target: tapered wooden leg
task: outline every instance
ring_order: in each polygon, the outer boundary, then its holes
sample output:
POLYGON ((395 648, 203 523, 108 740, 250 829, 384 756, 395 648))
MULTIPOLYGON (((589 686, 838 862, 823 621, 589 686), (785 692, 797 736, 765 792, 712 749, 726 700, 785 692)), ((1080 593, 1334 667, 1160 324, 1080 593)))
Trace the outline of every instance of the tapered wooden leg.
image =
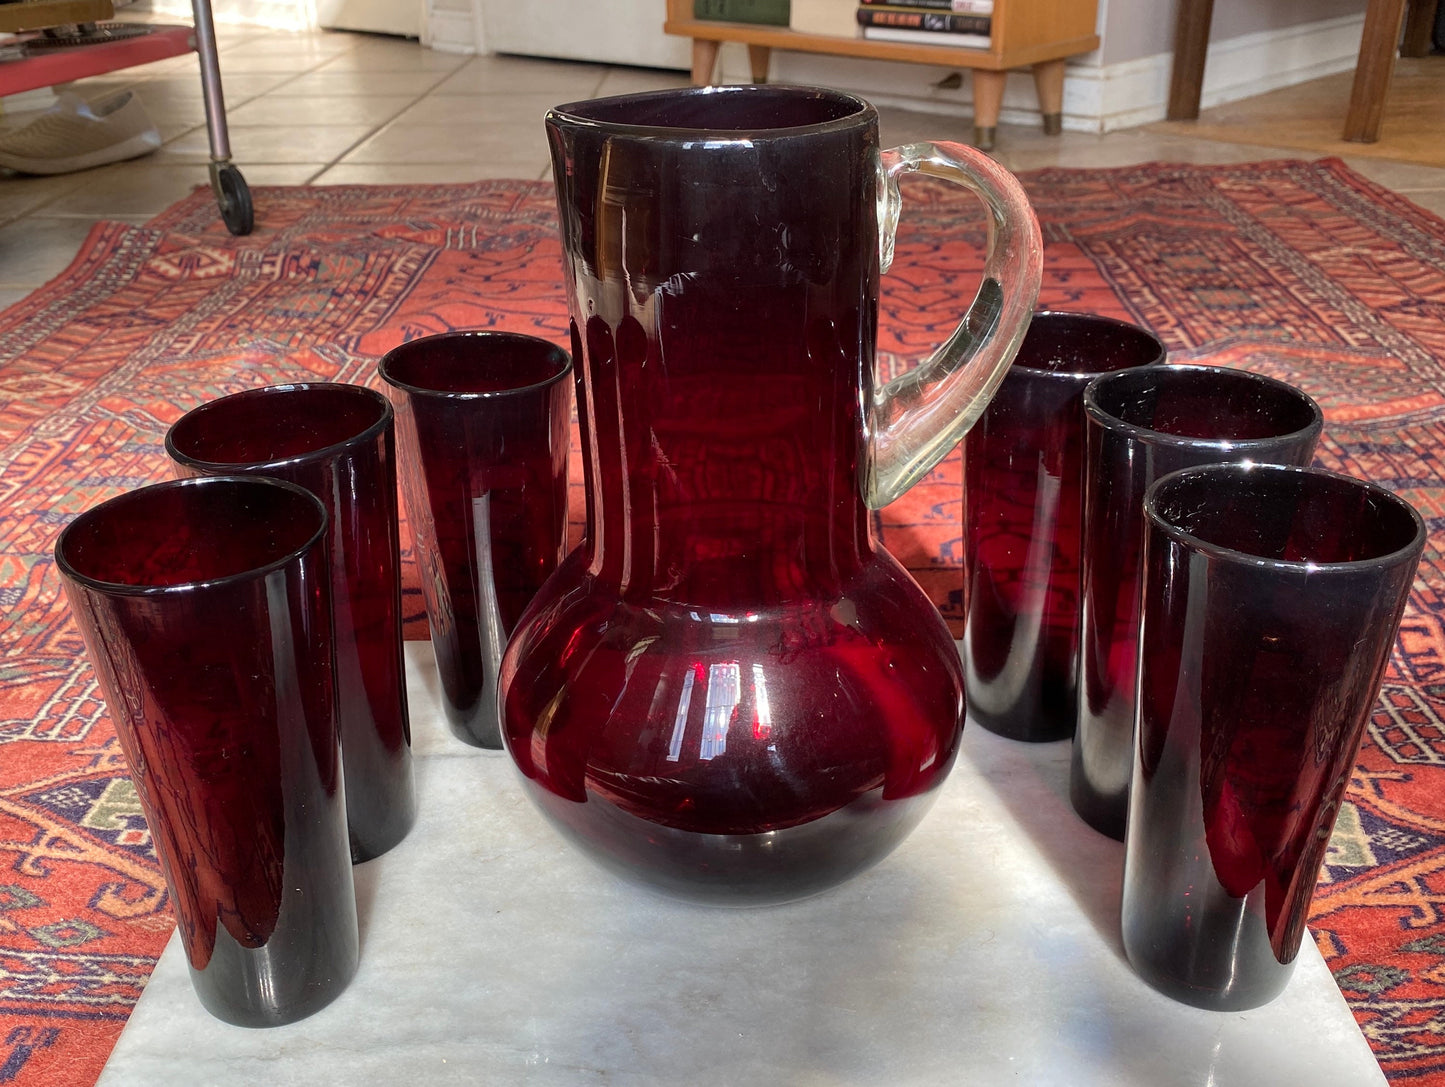
POLYGON ((1436 0, 1409 0, 1406 11, 1403 36, 1400 48, 1400 57, 1423 57, 1429 55, 1437 5, 1436 0))
POLYGON ((975 120, 974 145, 981 150, 992 150, 995 144, 996 132, 1007 72, 982 69, 974 69, 972 75, 974 115, 975 120))
POLYGON ((693 85, 704 86, 711 84, 716 65, 721 43, 717 41, 694 38, 692 45, 692 63, 691 78, 693 85))
POLYGON ((750 67, 753 84, 765 84, 768 78, 770 55, 770 48, 766 46, 748 44, 748 50, 750 67))
POLYGON ((1062 127, 1062 101, 1066 62, 1064 58, 1033 64, 1033 75, 1042 115, 1044 132, 1048 135, 1059 135, 1062 127))
POLYGON ((1404 15, 1405 0, 1369 0, 1343 135, 1345 141, 1377 142, 1404 15))
POLYGON ((1212 18, 1213 0, 1180 0, 1176 20, 1171 82, 1166 117, 1170 120, 1193 120, 1198 118, 1209 35, 1212 18))

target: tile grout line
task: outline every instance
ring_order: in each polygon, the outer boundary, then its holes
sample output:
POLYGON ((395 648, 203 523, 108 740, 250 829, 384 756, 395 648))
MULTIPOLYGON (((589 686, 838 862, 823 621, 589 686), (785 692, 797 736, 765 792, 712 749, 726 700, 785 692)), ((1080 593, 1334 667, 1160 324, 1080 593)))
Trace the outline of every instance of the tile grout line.
MULTIPOLYGON (((341 160, 354 151, 393 122, 405 111, 420 103, 423 99, 431 95, 436 88, 464 65, 459 65, 450 72, 445 73, 426 90, 421 93, 416 99, 400 110, 389 119, 376 126, 365 135, 344 149, 332 160, 326 165, 325 170, 340 164, 341 160)), ((324 170, 315 175, 319 177, 324 170)))

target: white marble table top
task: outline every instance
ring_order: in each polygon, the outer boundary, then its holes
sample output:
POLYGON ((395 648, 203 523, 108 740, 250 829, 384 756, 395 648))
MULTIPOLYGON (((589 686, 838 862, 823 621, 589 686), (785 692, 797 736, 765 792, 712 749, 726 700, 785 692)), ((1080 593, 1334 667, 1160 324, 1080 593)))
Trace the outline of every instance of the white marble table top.
POLYGON ((620 1087, 691 1085, 1044 1085, 1064 1087, 1190 1087, 1378 1085, 1386 1082, 1315 947, 1307 940, 1288 990, 1271 1005, 1246 1013, 1212 1013, 1177 1004, 1147 988, 1127 967, 1116 928, 1123 848, 1078 821, 1067 801, 1068 744, 1020 745, 969 725, 957 766, 924 824, 887 860, 842 887, 796 905, 729 911, 674 903, 620 882, 566 846, 524 799, 507 756, 468 748, 448 735, 440 717, 430 645, 408 645, 409 680, 422 811, 412 835, 390 854, 356 868, 362 927, 362 964, 350 988, 328 1008, 300 1023, 262 1031, 231 1027, 208 1016, 193 995, 179 943, 173 937, 99 1081, 102 1087, 258 1085, 605 1084, 620 1087))

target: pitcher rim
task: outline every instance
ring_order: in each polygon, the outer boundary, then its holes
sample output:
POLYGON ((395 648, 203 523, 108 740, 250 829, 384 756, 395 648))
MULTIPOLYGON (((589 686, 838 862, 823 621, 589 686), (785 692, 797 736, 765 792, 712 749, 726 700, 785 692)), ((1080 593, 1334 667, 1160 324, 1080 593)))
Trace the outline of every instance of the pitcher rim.
POLYGON ((563 122, 573 125, 586 126, 633 136, 665 137, 707 132, 718 142, 745 142, 805 133, 829 132, 851 128, 877 118, 877 110, 868 100, 847 92, 801 84, 723 84, 662 89, 572 101, 548 109, 544 123, 563 122), (798 125, 761 126, 731 129, 702 126, 678 126, 643 124, 596 118, 579 111, 584 107, 607 103, 710 96, 759 97, 769 95, 793 99, 816 98, 851 104, 855 107, 844 115, 827 120, 798 125))

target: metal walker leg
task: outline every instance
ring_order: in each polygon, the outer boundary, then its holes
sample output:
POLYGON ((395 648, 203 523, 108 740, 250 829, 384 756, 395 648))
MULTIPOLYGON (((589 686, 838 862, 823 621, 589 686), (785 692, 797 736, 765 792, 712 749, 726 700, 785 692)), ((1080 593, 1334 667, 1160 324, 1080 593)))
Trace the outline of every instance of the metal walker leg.
POLYGON ((254 229, 254 211, 250 191, 240 171, 230 160, 231 154, 214 27, 210 0, 192 0, 196 45, 200 66, 202 89, 211 156, 209 167, 210 180, 224 222, 232 235, 247 235, 254 229))

